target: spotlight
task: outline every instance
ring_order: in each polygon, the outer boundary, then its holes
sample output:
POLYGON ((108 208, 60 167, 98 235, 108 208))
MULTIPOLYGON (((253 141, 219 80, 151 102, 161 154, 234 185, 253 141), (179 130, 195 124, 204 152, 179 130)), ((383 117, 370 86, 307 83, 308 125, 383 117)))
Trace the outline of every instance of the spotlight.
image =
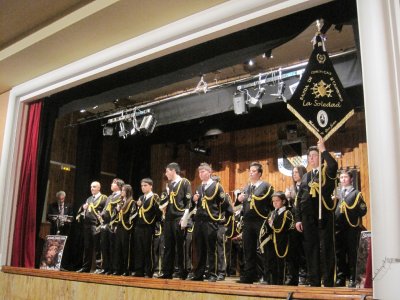
POLYGON ((259 88, 259 89, 255 97, 255 99, 260 100, 262 98, 265 93, 265 89, 266 88, 263 87, 259 88))
POLYGON ((204 136, 209 137, 216 136, 221 134, 224 132, 221 129, 217 128, 214 128, 207 130, 204 135, 204 136))
POLYGON ((121 121, 119 124, 120 127, 120 131, 118 133, 119 137, 121 137, 125 139, 127 138, 125 137, 127 137, 129 133, 130 132, 125 129, 125 125, 124 122, 121 121))
POLYGON ((245 101, 245 94, 241 92, 236 92, 234 95, 233 99, 234 113, 237 115, 243 114, 247 113, 247 109, 245 101))
POLYGON ((137 121, 136 117, 134 116, 132 119, 132 128, 130 130, 130 134, 132 135, 136 134, 139 130, 138 128, 137 121))
POLYGON ((209 149, 211 148, 207 148, 198 146, 199 147, 194 147, 192 150, 193 152, 201 154, 208 155, 206 156, 210 155, 211 150, 209 149))
POLYGON ((284 95, 283 95, 285 91, 286 87, 286 86, 285 82, 281 81, 278 84, 278 88, 277 93, 271 94, 271 96, 275 96, 277 100, 282 100, 286 102, 286 99, 284 95))
POLYGON ((145 135, 151 134, 153 131, 155 127, 157 122, 154 116, 152 115, 148 115, 144 117, 139 128, 139 131, 145 133, 145 135))
POLYGON ((262 103, 260 99, 262 98, 265 93, 265 88, 260 86, 255 97, 251 96, 249 92, 247 90, 247 99, 246 103, 254 105, 254 106, 257 105, 260 107, 258 108, 262 108, 262 103))
POLYGON ((85 109, 81 109, 80 112, 81 113, 85 113, 87 111, 85 109))
POLYGON ((252 59, 251 58, 248 62, 249 67, 250 66, 254 66, 254 63, 252 59))
POLYGON ((267 59, 271 59, 273 58, 272 51, 271 49, 269 50, 264 53, 263 53, 262 57, 267 59))
POLYGON ((290 91, 292 95, 293 95, 299 83, 299 81, 295 83, 290 85, 289 88, 290 91))
POLYGON ((107 125, 103 127, 103 136, 112 136, 114 132, 114 128, 111 126, 107 126, 107 125))

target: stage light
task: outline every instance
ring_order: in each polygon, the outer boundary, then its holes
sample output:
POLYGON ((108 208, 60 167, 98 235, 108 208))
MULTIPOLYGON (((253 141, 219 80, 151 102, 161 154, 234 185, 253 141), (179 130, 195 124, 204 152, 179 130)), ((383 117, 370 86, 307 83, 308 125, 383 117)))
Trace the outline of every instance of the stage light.
POLYGON ((247 109, 245 101, 245 94, 242 92, 236 92, 234 95, 233 99, 234 113, 237 115, 239 115, 247 113, 247 109))
POLYGON ((267 59, 271 59, 273 58, 272 51, 273 50, 269 50, 267 51, 264 53, 263 53, 262 57, 267 59))
POLYGON ((87 111, 85 109, 81 109, 80 112, 81 113, 85 113, 87 111))
POLYGON ((124 122, 121 121, 119 124, 120 127, 120 131, 118 133, 119 137, 121 137, 125 139, 126 139, 126 138, 129 134, 129 130, 128 132, 125 128, 125 126, 124 122))
POLYGON ((285 91, 286 87, 286 86, 285 82, 281 81, 278 84, 278 86, 277 93, 271 94, 271 96, 275 96, 277 100, 284 100, 282 101, 286 102, 286 99, 284 95, 283 95, 285 91))
POLYGON ((248 62, 249 67, 250 66, 254 66, 254 62, 251 58, 248 62))
POLYGON ((107 126, 107 125, 103 127, 103 136, 112 136, 114 132, 114 128, 111 126, 107 126))
POLYGON ((222 134, 224 132, 221 129, 217 128, 214 128, 207 130, 204 135, 204 136, 209 137, 210 137, 222 134))
POLYGON ((260 100, 263 96, 265 93, 265 89, 264 87, 260 87, 255 97, 255 99, 260 100))
POLYGON ((256 96, 251 96, 249 92, 246 89, 247 95, 247 99, 246 103, 251 104, 255 106, 258 105, 260 109, 261 107, 262 109, 262 103, 261 99, 265 93, 265 88, 260 86, 258 89, 256 96))
POLYGON ((143 134, 148 135, 152 133, 156 125, 157 121, 153 115, 148 115, 144 117, 139 128, 139 131, 145 133, 143 134))
POLYGON ((137 125, 137 121, 135 117, 132 121, 132 129, 130 130, 130 134, 133 135, 137 133, 138 131, 137 125))
POLYGON ((211 150, 209 149, 211 148, 207 148, 198 146, 199 147, 194 147, 192 150, 193 152, 201 154, 208 155, 206 156, 210 155, 211 150))

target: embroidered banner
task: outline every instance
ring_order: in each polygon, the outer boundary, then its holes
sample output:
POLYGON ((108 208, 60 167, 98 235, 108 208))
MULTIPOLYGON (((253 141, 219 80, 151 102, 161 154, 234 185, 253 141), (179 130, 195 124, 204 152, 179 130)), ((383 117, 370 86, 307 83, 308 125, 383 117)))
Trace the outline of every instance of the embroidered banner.
POLYGON ((328 54, 325 50, 321 35, 315 36, 315 43, 314 48, 305 71, 293 95, 287 105, 288 109, 318 138, 322 138, 325 141, 349 119, 354 113, 352 102, 348 98, 334 68, 328 54))

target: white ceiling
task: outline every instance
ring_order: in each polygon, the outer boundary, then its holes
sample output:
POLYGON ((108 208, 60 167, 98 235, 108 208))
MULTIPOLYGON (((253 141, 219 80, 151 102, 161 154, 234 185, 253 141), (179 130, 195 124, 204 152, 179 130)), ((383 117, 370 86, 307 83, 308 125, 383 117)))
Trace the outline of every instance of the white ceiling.
MULTIPOLYGON (((104 0, 100 1, 78 0, 37 0, 33 1, 19 0, 0 0, 0 94, 11 89, 12 87, 104 49, 208 8, 222 3, 227 0, 206 0, 198 1, 176 0, 104 0)), ((273 68, 286 66, 307 59, 312 49, 310 41, 316 31, 316 27, 312 25, 307 30, 291 41, 273 50, 274 58, 269 60, 256 56, 256 67, 250 69, 243 65, 237 65, 209 74, 205 74, 205 80, 209 83, 226 80, 265 71, 273 68)), ((354 48, 354 39, 352 30, 350 26, 344 26, 343 31, 339 33, 333 30, 328 31, 327 50, 332 53, 354 48)), ((195 78, 136 96, 131 100, 151 101, 157 98, 187 90, 196 87, 199 78, 195 78)), ((105 106, 104 110, 111 109, 105 106)))
POLYGON ((109 47, 159 27, 221 3, 226 0, 206 0, 198 1, 176 0, 148 0, 144 1, 136 0, 100 0, 96 1, 84 0, 37 0, 33 1, 19 0, 0 0, 0 94, 9 90, 14 86, 109 47))

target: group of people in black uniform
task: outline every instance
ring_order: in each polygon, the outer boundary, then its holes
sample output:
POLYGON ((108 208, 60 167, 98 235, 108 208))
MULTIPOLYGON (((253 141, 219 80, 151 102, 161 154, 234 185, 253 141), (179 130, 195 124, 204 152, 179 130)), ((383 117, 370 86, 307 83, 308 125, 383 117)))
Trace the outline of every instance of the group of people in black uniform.
POLYGON ((132 187, 119 179, 114 179, 111 185, 112 194, 108 197, 100 193, 100 182, 92 182, 91 195, 81 207, 76 218, 83 223, 84 251, 82 268, 76 272, 94 272, 100 274, 129 275, 140 277, 202 281, 206 280, 212 282, 222 280, 239 272, 239 283, 285 284, 290 285, 306 284, 312 286, 346 286, 355 287, 355 274, 358 242, 361 230, 361 219, 368 211, 360 192, 352 186, 352 172, 342 171, 340 175, 341 190, 337 192, 338 164, 326 149, 323 141, 319 140, 317 146, 308 148, 308 160, 312 170, 308 172, 303 166, 293 167, 293 186, 285 192, 277 191, 268 183, 261 179, 263 172, 262 165, 257 162, 251 163, 249 169, 249 185, 235 192, 234 202, 224 190, 217 177, 212 175, 211 165, 202 162, 197 169, 201 184, 193 191, 189 180, 180 176, 180 166, 176 163, 167 164, 165 174, 169 182, 159 196, 152 191, 153 182, 149 177, 141 180, 142 195, 136 202, 132 197, 132 187), (95 252, 101 252, 101 265, 96 268, 95 252))

